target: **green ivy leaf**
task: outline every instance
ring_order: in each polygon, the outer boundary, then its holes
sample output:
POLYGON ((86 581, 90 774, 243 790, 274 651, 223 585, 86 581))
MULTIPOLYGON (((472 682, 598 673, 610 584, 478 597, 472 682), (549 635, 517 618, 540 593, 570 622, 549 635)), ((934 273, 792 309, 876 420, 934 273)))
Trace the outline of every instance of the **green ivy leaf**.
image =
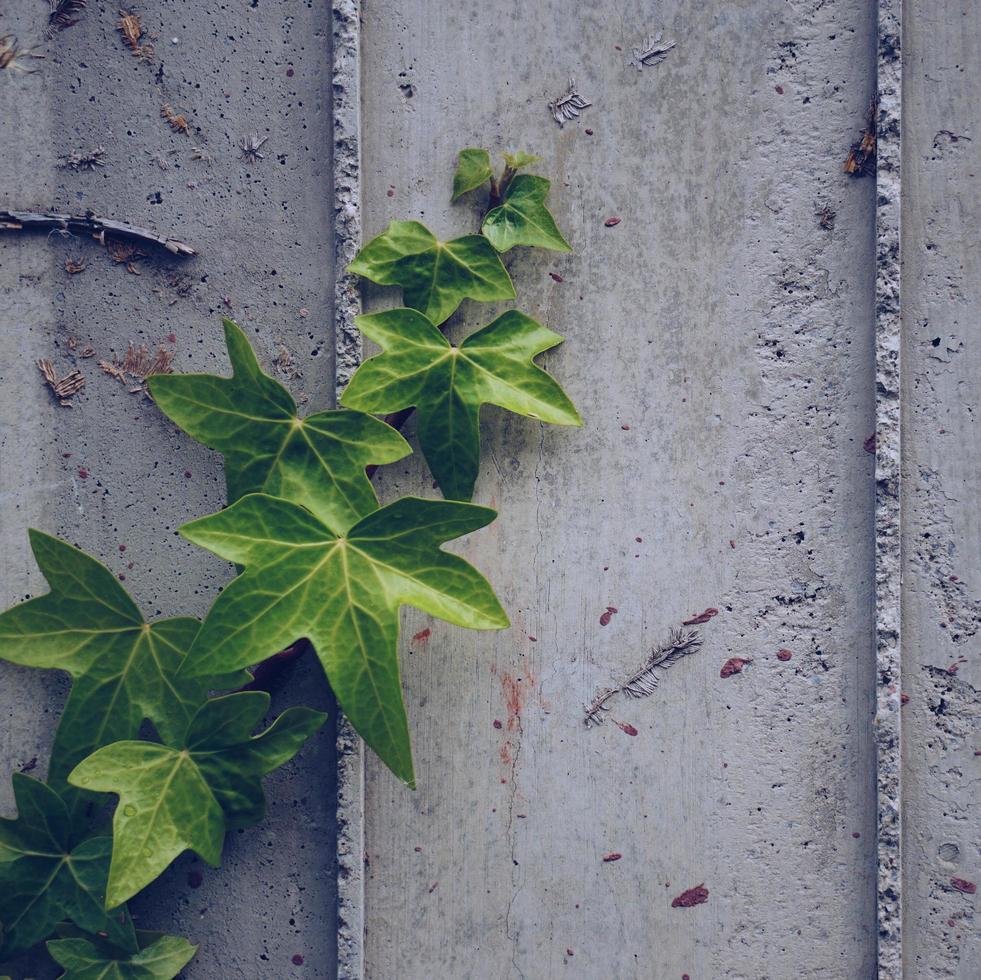
POLYGON ((519 150, 516 154, 505 153, 503 154, 506 166, 509 170, 517 171, 540 162, 541 157, 535 156, 519 150))
POLYGON ((499 252, 505 252, 516 245, 539 247, 561 252, 570 252, 571 248, 561 234, 545 203, 551 182, 542 177, 530 175, 520 175, 513 178, 505 189, 501 205, 489 211, 484 220, 482 230, 484 235, 499 252))
POLYGON ((146 623, 140 611, 113 574, 99 562, 64 541, 32 529, 28 534, 37 563, 52 590, 47 594, 22 603, 0 614, 0 659, 26 666, 64 670, 72 676, 73 686, 56 733, 48 779, 56 791, 65 788, 65 778, 75 764, 103 744, 136 736, 144 719, 150 719, 164 738, 178 738, 205 697, 208 684, 218 687, 241 682, 242 678, 176 678, 178 667, 200 626, 198 620, 184 617, 146 623))
POLYGON ((459 151, 458 164, 454 179, 452 200, 455 201, 460 197, 488 182, 493 175, 493 171, 488 151, 476 148, 470 148, 459 151))
POLYGON ((52 940, 46 944, 51 957, 66 970, 58 980, 172 980, 195 955, 199 947, 178 936, 163 936, 141 950, 123 958, 116 957, 90 940, 79 938, 52 940))
POLYGON ((135 951, 137 947, 133 924, 125 909, 118 913, 106 914, 104 904, 112 841, 109 837, 97 837, 73 846, 70 816, 65 803, 52 788, 26 775, 15 773, 12 780, 18 815, 16 819, 0 819, 0 928, 4 940, 0 944, 0 961, 31 947, 51 934, 57 924, 67 918, 87 931, 104 934, 106 940, 127 951, 135 951))
POLYGON ((233 374, 230 379, 208 374, 154 375, 148 379, 155 402, 176 424, 200 442, 223 453, 229 503, 250 492, 266 492, 295 501, 307 507, 340 534, 363 516, 378 508, 377 497, 365 473, 366 465, 396 462, 412 450, 394 429, 372 416, 340 410, 327 411, 300 418, 295 401, 286 388, 262 371, 244 333, 232 320, 224 320, 224 332, 233 374))
POLYGON ((120 800, 113 817, 113 849, 106 896, 106 908, 115 908, 154 881, 184 850, 193 850, 212 866, 219 866, 225 831, 252 825, 263 817, 265 802, 260 779, 293 757, 307 738, 324 723, 326 715, 303 706, 286 709, 267 731, 251 738, 250 733, 268 709, 270 698, 265 692, 240 692, 208 701, 193 718, 184 737, 171 745, 127 740, 103 747, 81 762, 69 776, 69 783, 84 789, 117 794, 120 800))
POLYGON ((345 406, 376 412, 389 412, 415 405, 418 413, 417 430, 420 444, 432 472, 446 498, 470 499, 478 472, 480 451, 479 420, 480 405, 489 403, 544 422, 565 425, 582 425, 581 417, 556 381, 531 360, 537 355, 559 344, 564 338, 516 310, 506 312, 489 325, 469 336, 458 348, 451 345, 439 329, 418 312, 404 308, 358 317, 357 322, 364 335, 382 347, 384 352, 368 359, 358 369, 340 399, 345 406))
POLYGON ((496 513, 484 507, 406 497, 368 515, 341 538, 314 516, 291 502, 263 495, 249 495, 222 512, 185 524, 180 531, 189 540, 247 569, 218 596, 182 669, 187 673, 223 670, 252 663, 306 636, 313 643, 340 705, 363 738, 397 776, 413 786, 412 762, 398 663, 399 608, 405 603, 460 626, 478 629, 503 629, 509 623, 488 582, 462 558, 440 551, 439 544, 487 525, 496 513))
POLYGON ((421 223, 413 221, 393 221, 385 232, 368 243, 349 266, 349 271, 380 284, 402 286, 405 304, 422 312, 436 324, 445 321, 466 298, 484 302, 513 299, 515 295, 513 284, 498 255, 482 235, 471 235, 445 242, 440 241, 421 223))

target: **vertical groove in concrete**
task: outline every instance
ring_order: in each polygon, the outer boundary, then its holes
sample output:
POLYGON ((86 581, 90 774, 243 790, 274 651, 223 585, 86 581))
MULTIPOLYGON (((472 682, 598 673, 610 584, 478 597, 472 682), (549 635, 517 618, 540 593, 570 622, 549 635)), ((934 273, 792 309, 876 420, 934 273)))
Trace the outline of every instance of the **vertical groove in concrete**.
MULTIPOLYGON (((335 261, 334 328, 335 392, 338 397, 361 358, 361 339, 353 321, 360 310, 360 293, 355 278, 345 271, 361 242, 360 180, 360 3, 356 0, 332 0, 333 24, 332 46, 333 102, 333 187, 335 218, 335 261)), ((339 980, 359 980, 364 974, 364 891, 363 868, 364 842, 364 748, 360 738, 345 719, 337 715, 338 782, 337 787, 337 859, 338 863, 337 956, 339 980)))
POLYGON ((902 977, 901 733, 900 718, 901 700, 901 424, 900 383, 901 361, 900 256, 900 222, 901 24, 902 0, 879 0, 878 23, 876 260, 877 264, 876 287, 876 603, 877 701, 876 724, 878 817, 878 878, 877 882, 878 976, 883 980, 902 977))

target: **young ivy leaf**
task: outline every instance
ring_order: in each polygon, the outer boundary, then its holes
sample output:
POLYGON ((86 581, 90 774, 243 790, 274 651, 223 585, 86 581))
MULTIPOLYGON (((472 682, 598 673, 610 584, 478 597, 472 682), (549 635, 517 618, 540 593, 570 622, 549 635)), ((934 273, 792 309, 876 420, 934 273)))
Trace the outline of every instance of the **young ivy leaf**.
POLYGON ((265 733, 252 737, 250 733, 268 709, 270 698, 265 692, 242 692, 210 700, 195 714, 183 738, 166 745, 144 741, 122 741, 103 747, 84 760, 69 775, 69 783, 84 789, 117 794, 120 800, 113 817, 113 846, 105 906, 113 909, 153 882, 184 850, 195 850, 210 866, 219 866, 225 830, 249 826, 261 819, 265 803, 260 779, 293 757, 304 742, 325 721, 325 714, 303 707, 288 708, 265 733))
POLYGON ((224 320, 224 332, 233 374, 230 379, 208 374, 157 374, 148 379, 152 396, 167 416, 199 442, 223 453, 229 503, 250 492, 264 492, 294 500, 312 511, 338 533, 342 533, 361 517, 377 508, 378 500, 364 470, 367 465, 396 462, 412 450, 396 431, 377 419, 361 413, 333 410, 299 418, 295 401, 285 387, 263 372, 244 333, 232 320, 224 320))
POLYGON ((458 166, 454 176, 452 200, 455 201, 465 194, 478 188, 489 181, 493 175, 493 171, 488 150, 473 148, 469 148, 460 151, 458 159, 458 166))
POLYGON ((96 748, 116 740, 136 737, 145 718, 151 720, 163 738, 178 738, 205 697, 208 685, 218 688, 242 682, 242 678, 174 677, 201 624, 195 619, 184 617, 147 623, 129 595, 107 567, 62 540, 32 529, 28 532, 36 561, 51 590, 48 594, 26 601, 0 614, 0 659, 24 666, 65 670, 74 682, 55 736, 48 778, 53 787, 62 792, 68 772, 96 748))
POLYGON ((349 271, 379 284, 402 286, 405 305, 423 312, 434 324, 443 323, 466 298, 484 302, 513 299, 516 295, 510 278, 495 250, 483 235, 471 235, 441 243, 422 223, 411 221, 392 221, 387 230, 367 244, 348 267, 349 271))
POLYGON ((124 951, 136 952, 137 944, 133 924, 127 911, 109 914, 103 909, 112 843, 111 837, 97 837, 73 846, 69 813, 65 804, 56 792, 45 784, 16 772, 12 780, 18 815, 16 819, 0 819, 0 960, 5 960, 29 948, 48 936, 59 922, 68 919, 87 931, 102 934, 107 940, 124 951))
POLYGON ((509 310, 455 348, 431 322, 414 310, 402 308, 356 318, 363 334, 383 348, 383 353, 368 359, 359 367, 340 399, 345 406, 375 412, 389 412, 415 405, 418 413, 417 431, 421 448, 445 497, 466 500, 471 497, 478 472, 480 451, 479 414, 481 405, 487 402, 546 423, 581 426, 581 417, 556 381, 532 362, 535 356, 559 344, 563 338, 520 312, 509 310))
POLYGON ((354 727, 396 776, 413 786, 411 751, 399 674, 398 647, 400 605, 408 604, 455 624, 475 629, 500 629, 510 625, 488 582, 462 558, 442 551, 438 545, 487 525, 497 515, 490 509, 459 503, 405 497, 368 515, 341 537, 313 515, 287 500, 251 494, 220 513, 185 524, 180 530, 187 539, 247 569, 218 596, 181 671, 202 674, 250 664, 305 637, 314 645, 337 699, 354 727))
POLYGON ((530 175, 518 175, 509 182, 504 192, 501 205, 489 211, 484 219, 482 232, 498 252, 505 252, 516 245, 538 247, 561 252, 570 252, 571 248, 561 234, 545 203, 551 182, 542 177, 530 175))
POLYGON ((51 940, 46 944, 48 952, 57 963, 66 969, 59 980, 173 980, 194 956, 199 948, 180 937, 165 934, 137 952, 124 956, 119 956, 90 940, 81 938, 51 940))
POLYGON ((503 153, 506 167, 512 171, 516 171, 540 162, 541 158, 527 153, 524 151, 519 151, 515 154, 507 153, 503 153))

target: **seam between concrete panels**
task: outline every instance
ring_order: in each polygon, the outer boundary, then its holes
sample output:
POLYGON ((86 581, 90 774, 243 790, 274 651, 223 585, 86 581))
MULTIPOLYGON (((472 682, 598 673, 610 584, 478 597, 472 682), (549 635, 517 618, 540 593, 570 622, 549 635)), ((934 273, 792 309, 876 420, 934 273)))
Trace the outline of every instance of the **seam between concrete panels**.
MULTIPOLYGON (((363 355, 360 334, 353 321, 362 308, 357 280, 345 271, 361 244, 360 55, 360 0, 332 0, 333 29, 332 36, 333 190, 334 199, 335 275, 334 311, 335 389, 338 396, 363 355)), ((364 976, 364 747, 358 735, 338 711, 336 726, 337 763, 337 959, 339 980, 361 980, 364 976)))
POLYGON ((901 179, 901 34, 902 0, 878 0, 876 227, 876 492, 875 496, 876 638, 877 699, 875 725, 877 764, 877 967, 879 980, 902 980, 902 793, 901 708, 902 703, 901 638, 901 364, 900 229, 901 179))

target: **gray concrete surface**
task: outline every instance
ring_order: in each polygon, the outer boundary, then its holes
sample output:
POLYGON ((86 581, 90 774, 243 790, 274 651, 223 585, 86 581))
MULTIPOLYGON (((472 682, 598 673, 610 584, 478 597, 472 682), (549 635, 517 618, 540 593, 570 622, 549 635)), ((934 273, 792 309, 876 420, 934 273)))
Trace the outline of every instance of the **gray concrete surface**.
POLYGON ((903 167, 903 690, 909 699, 903 710, 903 907, 905 976, 925 979, 977 977, 981 955, 975 916, 976 896, 959 891, 954 879, 976 884, 981 878, 979 851, 981 765, 977 756, 981 712, 978 637, 981 626, 981 513, 978 503, 981 469, 978 413, 981 408, 981 354, 977 334, 977 311, 981 298, 981 257, 977 246, 981 212, 976 183, 981 161, 981 85, 977 70, 981 46, 981 10, 968 0, 941 6, 922 0, 907 0, 904 30, 903 167))
MULTIPOLYGON (((523 309, 568 337, 546 360, 587 418, 584 431, 554 430, 488 410, 484 418, 485 462, 476 500, 500 507, 501 519, 462 548, 497 584, 515 625, 507 634, 476 636, 407 614, 404 666, 420 789, 410 795, 369 758, 365 790, 367 977, 869 978, 875 971, 873 457, 863 446, 875 428, 873 368, 874 182, 841 173, 848 146, 861 135, 875 83, 875 8, 842 0, 565 4, 555 2, 433 5, 402 1, 364 4, 363 191, 365 236, 377 234, 392 217, 423 219, 445 237, 475 228, 475 210, 447 203, 455 151, 467 144, 538 152, 554 182, 555 211, 576 252, 571 257, 516 253, 509 260, 523 309), (652 698, 617 704, 604 728, 585 730, 581 704, 637 663, 672 627, 708 606, 721 612, 703 627, 704 649, 671 669, 652 698), (591 106, 560 130, 545 107, 572 78, 591 106), (631 51, 659 28, 678 43, 662 64, 637 71, 631 51), (671 908, 672 898, 704 882, 709 900, 693 908, 671 908), (731 656, 753 661, 740 674, 719 677, 731 656), (836 215, 822 228, 816 213, 828 206, 836 215)), ((384 476, 385 492, 433 491, 423 469, 405 465, 384 476)), ((492 314, 470 304, 452 330, 458 336, 492 314)), ((371 291, 371 305, 392 303, 390 292, 371 291)))
MULTIPOLYGON (((118 4, 91 1, 79 24, 41 45, 37 74, 11 77, 0 71, 0 207, 85 209, 170 233, 198 247, 200 257, 186 262, 149 256, 130 274, 93 241, 0 234, 0 588, 3 605, 46 589, 28 551, 26 528, 34 525, 77 542, 126 577, 126 585, 148 615, 202 614, 232 569, 176 537, 175 528, 190 517, 212 512, 224 502, 219 458, 179 433, 151 404, 99 370, 96 361, 124 355, 129 342, 173 350, 175 370, 225 370, 219 317, 230 312, 249 331, 267 368, 285 347, 295 367, 279 375, 313 409, 333 398, 330 6, 257 2, 214 6, 166 0, 136 7, 157 51, 153 64, 134 59, 117 32, 118 4), (61 408, 46 389, 33 362, 48 357, 62 374, 77 364, 87 381, 73 408, 61 408), (106 165, 88 173, 59 169, 58 156, 102 145, 106 165), (269 136, 262 161, 242 162, 238 141, 252 130, 269 136), (164 103, 188 117, 190 135, 173 133, 160 116, 164 103), (70 277, 63 266, 68 258, 85 258, 86 271, 70 277), (79 356, 87 344, 96 356, 79 356)), ((203 945, 185 976, 204 980, 331 977, 335 974, 334 738, 327 729, 312 740, 297 761, 266 782, 271 811, 262 826, 230 839, 221 871, 182 859, 136 907, 140 926, 173 930, 203 945)), ((65 685, 54 676, 0 665, 0 807, 10 813, 9 770, 36 763, 40 774, 65 685)), ((0 35, 15 32, 24 44, 36 43, 46 20, 46 4, 16 0, 0 9, 0 35)), ((297 699, 323 706, 328 699, 318 667, 301 664, 276 697, 277 709, 297 699)), ((14 977, 49 975, 37 959, 18 966, 14 977)))

